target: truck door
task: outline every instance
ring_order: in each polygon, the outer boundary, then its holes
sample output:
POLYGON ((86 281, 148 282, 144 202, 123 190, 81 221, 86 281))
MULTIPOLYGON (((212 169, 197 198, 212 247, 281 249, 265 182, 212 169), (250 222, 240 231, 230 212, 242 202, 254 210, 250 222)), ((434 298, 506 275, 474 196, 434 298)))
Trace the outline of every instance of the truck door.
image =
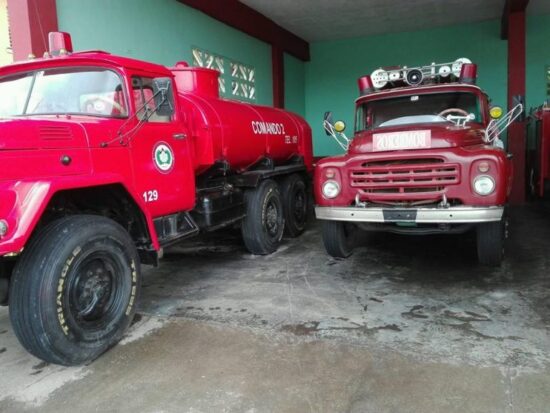
POLYGON ((138 76, 133 76, 130 94, 136 119, 137 133, 130 139, 130 149, 133 162, 134 181, 135 187, 148 207, 152 216, 157 217, 194 208, 195 198, 195 184, 187 137, 188 133, 176 110, 175 93, 167 93, 166 98, 174 109, 171 115, 158 108, 159 94, 157 85, 159 81, 164 81, 173 88, 173 79, 138 76))

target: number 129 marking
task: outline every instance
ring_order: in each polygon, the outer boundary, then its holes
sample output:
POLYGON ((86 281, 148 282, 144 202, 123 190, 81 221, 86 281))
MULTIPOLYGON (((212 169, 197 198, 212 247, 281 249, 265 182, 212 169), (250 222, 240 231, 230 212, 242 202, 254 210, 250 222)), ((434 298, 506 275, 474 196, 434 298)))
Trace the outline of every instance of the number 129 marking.
POLYGON ((150 191, 145 191, 143 194, 144 201, 147 203, 149 202, 153 202, 158 200, 159 195, 157 190, 148 190, 150 191))

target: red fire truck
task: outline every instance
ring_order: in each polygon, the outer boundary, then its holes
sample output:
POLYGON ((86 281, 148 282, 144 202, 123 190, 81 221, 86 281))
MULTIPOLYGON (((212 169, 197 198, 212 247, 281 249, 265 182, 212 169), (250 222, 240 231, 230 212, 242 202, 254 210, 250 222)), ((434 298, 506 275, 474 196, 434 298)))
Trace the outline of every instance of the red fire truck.
POLYGON ((532 144, 528 159, 529 182, 530 192, 532 196, 539 197, 546 197, 550 191, 550 108, 547 103, 531 111, 530 122, 532 144))
POLYGON ((172 68, 96 51, 74 52, 67 33, 50 33, 50 50, 44 57, 0 67, 0 302, 8 304, 13 328, 22 345, 35 356, 52 363, 72 365, 91 361, 119 340, 133 318, 140 291, 140 263, 157 265, 164 247, 188 237, 232 225, 240 226, 245 247, 253 254, 268 254, 276 251, 285 230, 289 236, 297 236, 305 229, 308 204, 308 177, 312 170, 311 129, 302 117, 277 109, 219 99, 217 70, 190 67, 182 61, 172 68))
POLYGON ((464 57, 454 62, 409 68, 405 67, 380 68, 358 80, 361 95, 356 101, 355 134, 351 141, 343 133, 345 126, 341 120, 333 124, 331 112, 326 112, 324 124, 327 133, 333 136, 347 153, 324 159, 316 166, 314 184, 317 218, 322 220, 322 235, 327 252, 334 257, 347 257, 352 253, 354 232, 358 229, 416 235, 462 233, 472 230, 477 231, 477 248, 479 260, 482 264, 497 265, 502 261, 506 227, 505 209, 511 188, 512 164, 500 138, 501 134, 523 111, 520 104, 503 117, 501 108, 490 106, 487 96, 476 84, 477 67, 464 57))

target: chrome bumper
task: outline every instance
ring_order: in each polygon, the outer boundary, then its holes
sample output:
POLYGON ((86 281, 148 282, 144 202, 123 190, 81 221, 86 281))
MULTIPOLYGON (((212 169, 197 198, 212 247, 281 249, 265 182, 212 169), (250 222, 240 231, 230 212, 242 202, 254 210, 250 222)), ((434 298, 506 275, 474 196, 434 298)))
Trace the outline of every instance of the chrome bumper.
POLYGON ((402 222, 428 224, 457 224, 490 222, 501 221, 505 207, 462 207, 436 208, 405 208, 351 207, 325 207, 315 206, 316 219, 355 222, 386 223, 397 223, 402 222))

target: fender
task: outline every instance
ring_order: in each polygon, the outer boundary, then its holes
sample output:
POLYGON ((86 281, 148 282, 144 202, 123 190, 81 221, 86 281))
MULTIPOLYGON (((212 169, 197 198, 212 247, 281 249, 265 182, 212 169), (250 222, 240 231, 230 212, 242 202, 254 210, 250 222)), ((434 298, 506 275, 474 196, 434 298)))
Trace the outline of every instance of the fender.
POLYGON ((0 219, 4 220, 8 225, 7 233, 0 239, 0 256, 11 254, 16 255, 22 251, 43 214, 49 202, 56 193, 63 190, 78 189, 117 184, 123 186, 144 215, 153 247, 158 251, 160 247, 152 218, 144 203, 142 197, 138 196, 125 184, 122 176, 115 174, 95 174, 91 176, 79 176, 77 181, 72 177, 58 177, 51 179, 9 181, 0 183, 0 219))

